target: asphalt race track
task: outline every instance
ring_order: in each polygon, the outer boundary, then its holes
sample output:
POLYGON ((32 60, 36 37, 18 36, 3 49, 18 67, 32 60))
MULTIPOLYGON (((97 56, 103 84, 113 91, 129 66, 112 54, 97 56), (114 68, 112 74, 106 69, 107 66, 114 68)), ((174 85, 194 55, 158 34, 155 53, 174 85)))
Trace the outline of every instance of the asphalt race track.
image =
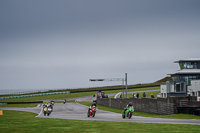
POLYGON ((49 115, 51 116, 44 116, 42 112, 41 114, 41 108, 36 107, 28 108, 0 108, 0 110, 14 110, 31 112, 40 114, 36 117, 55 118, 65 119, 82 120, 103 121, 108 121, 127 122, 148 123, 157 123, 176 124, 185 124, 200 125, 200 120, 196 120, 180 119, 170 119, 158 118, 142 117, 138 116, 134 116, 130 119, 127 118, 123 119, 121 114, 117 113, 109 112, 107 111, 97 110, 95 117, 87 117, 87 115, 88 107, 77 103, 65 103, 67 104, 59 103, 55 103, 54 107, 53 108, 53 112, 49 115))

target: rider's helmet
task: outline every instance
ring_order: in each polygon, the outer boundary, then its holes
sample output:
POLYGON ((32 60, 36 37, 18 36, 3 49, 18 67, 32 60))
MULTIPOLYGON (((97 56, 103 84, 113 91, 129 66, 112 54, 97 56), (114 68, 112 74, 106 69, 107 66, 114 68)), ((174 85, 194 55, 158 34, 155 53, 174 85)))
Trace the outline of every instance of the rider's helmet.
POLYGON ((129 106, 132 106, 132 102, 131 103, 130 101, 129 106))

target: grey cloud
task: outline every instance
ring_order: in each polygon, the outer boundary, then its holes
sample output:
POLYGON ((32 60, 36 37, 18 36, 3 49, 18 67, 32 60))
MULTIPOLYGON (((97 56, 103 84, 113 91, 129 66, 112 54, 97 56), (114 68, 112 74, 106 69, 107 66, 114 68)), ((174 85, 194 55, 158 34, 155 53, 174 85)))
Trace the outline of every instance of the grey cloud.
POLYGON ((0 17, 2 18, 0 24, 0 38, 1 42, 0 49, 0 80, 1 88, 48 88, 83 87, 116 84, 122 84, 117 82, 95 83, 89 82, 89 78, 108 78, 123 77, 126 72, 128 73, 128 83, 131 84, 146 82, 153 82, 178 69, 178 65, 173 63, 174 60, 193 57, 198 57, 200 28, 199 30, 199 1, 194 0, 190 1, 181 0, 175 1, 171 0, 167 1, 162 0, 144 1, 138 0, 116 1, 92 1, 88 0, 84 1, 26 1, 20 0, 18 1, 0 1, 0 17))

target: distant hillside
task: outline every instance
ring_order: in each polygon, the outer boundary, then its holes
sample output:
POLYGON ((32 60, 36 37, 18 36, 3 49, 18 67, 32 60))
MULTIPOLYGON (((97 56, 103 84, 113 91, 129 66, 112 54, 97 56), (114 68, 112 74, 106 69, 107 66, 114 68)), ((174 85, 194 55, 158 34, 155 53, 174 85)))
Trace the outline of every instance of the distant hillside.
POLYGON ((168 77, 165 77, 153 83, 160 84, 166 83, 166 81, 172 81, 172 77, 170 76, 166 76, 168 77))
MULTIPOLYGON (((117 85, 115 86, 109 86, 97 87, 85 88, 69 89, 56 90, 52 90, 41 92, 25 93, 18 94, 17 95, 32 94, 48 93, 55 92, 59 92, 70 91, 70 93, 85 92, 98 91, 102 90, 100 91, 111 90, 119 90, 123 88, 124 88, 126 87, 121 85, 117 85)), ((130 85, 127 86, 127 89, 142 88, 147 87, 151 87, 160 86, 160 84, 165 84, 167 80, 168 81, 172 81, 172 78, 170 77, 166 77, 164 78, 152 83, 142 83, 130 85)), ((15 95, 17 94, 8 94, 6 95, 0 95, 0 97, 6 96, 10 95, 9 96, 15 95)))

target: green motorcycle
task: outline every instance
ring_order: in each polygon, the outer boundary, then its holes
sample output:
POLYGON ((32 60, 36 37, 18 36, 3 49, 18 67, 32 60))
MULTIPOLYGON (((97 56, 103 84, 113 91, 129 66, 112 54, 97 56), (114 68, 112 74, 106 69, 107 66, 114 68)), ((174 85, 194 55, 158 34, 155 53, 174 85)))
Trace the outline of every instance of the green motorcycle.
POLYGON ((130 106, 127 110, 126 107, 122 114, 122 118, 128 117, 130 119, 132 116, 133 110, 134 112, 133 106, 131 106, 131 108, 130 106))

